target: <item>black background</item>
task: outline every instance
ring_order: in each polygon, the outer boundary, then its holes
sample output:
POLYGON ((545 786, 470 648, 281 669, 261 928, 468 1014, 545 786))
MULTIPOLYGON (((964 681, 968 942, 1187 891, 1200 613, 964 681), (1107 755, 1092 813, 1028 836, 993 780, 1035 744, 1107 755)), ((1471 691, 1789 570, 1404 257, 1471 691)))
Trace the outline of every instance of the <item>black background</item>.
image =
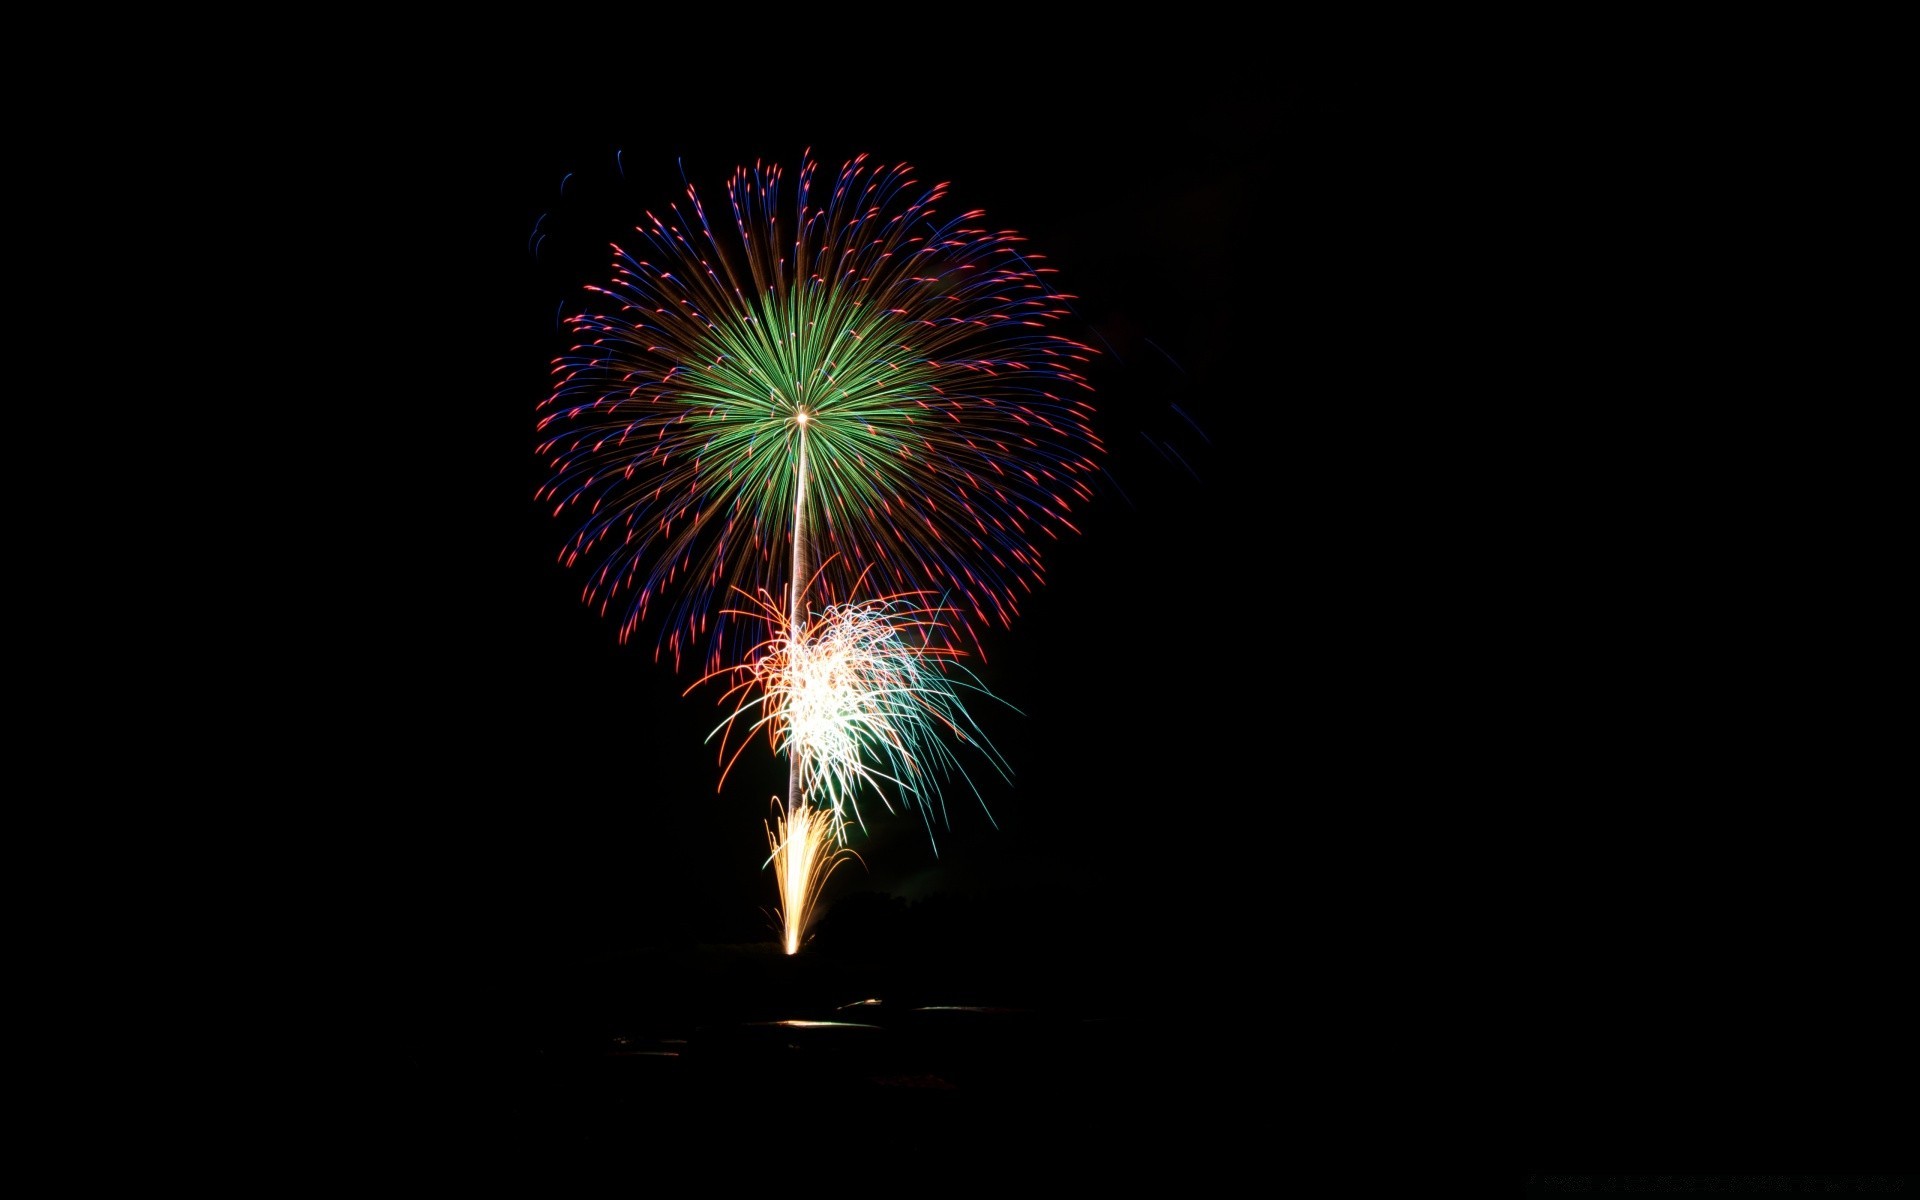
POLYGON ((1426 632, 1454 605, 1459 573, 1431 543, 1433 401, 1416 382, 1431 351, 1401 326, 1417 281, 1422 199, 1448 187, 1404 155, 1407 132, 1344 88, 1295 85, 1243 67, 1144 72, 1088 61, 1001 91, 934 71, 900 104, 843 80, 794 99, 751 85, 681 94, 680 74, 590 93, 460 79, 395 108, 380 129, 337 145, 349 175, 351 312, 366 319, 345 348, 352 459, 330 475, 346 495, 320 593, 345 653, 315 670, 351 698, 319 716, 315 775, 339 782, 329 821, 347 844, 340 949, 374 1029, 379 1074, 436 1116, 395 1115, 425 1147, 474 1122, 486 1065, 588 1047, 619 1031, 796 1014, 780 1007, 857 999, 851 988, 922 1003, 1011 1004, 1138 1025, 1124 1061, 1155 1104, 1137 1123, 1176 1122, 1185 1104, 1228 1105, 1192 1082, 1213 1072, 1271 1082, 1283 1059, 1318 1061, 1355 1015, 1395 1006, 1371 981, 1411 916, 1395 912, 1393 846, 1439 747, 1413 712, 1434 699, 1426 632), (680 197, 682 171, 709 199, 737 163, 797 161, 809 147, 827 171, 857 152, 910 163, 1046 255, 1104 353, 1092 370, 1111 486, 1075 515, 1084 535, 1048 547, 1049 578, 1009 630, 991 630, 978 675, 1007 705, 974 709, 1014 772, 1010 785, 973 766, 997 825, 959 788, 936 853, 916 819, 879 816, 831 886, 809 967, 716 968, 773 945, 763 819, 785 771, 761 749, 716 794, 718 693, 653 657, 650 627, 623 648, 554 557, 569 529, 535 505, 534 410, 563 341, 555 311, 575 312, 640 213, 680 197))
POLYGON ((582 580, 553 561, 568 530, 533 504, 532 408, 562 347, 554 311, 574 312, 641 210, 679 197, 681 172, 711 195, 736 162, 899 157, 1027 236, 1079 299, 1083 328, 1111 349, 1094 368, 1112 487, 1082 513, 1085 536, 1050 548, 1050 579, 1010 629, 990 633, 980 678, 1009 705, 977 712, 1015 772, 1010 787, 976 766, 998 829, 961 789, 936 853, 916 821, 881 817, 860 845, 867 866, 835 887, 919 901, 942 893, 979 899, 1051 955, 1087 945, 1181 957, 1219 939, 1279 937, 1281 898, 1305 829, 1402 773, 1422 748, 1381 729, 1384 716, 1411 702, 1416 638, 1444 588, 1409 537, 1421 483, 1394 477, 1417 432, 1402 417, 1421 406, 1397 387, 1419 351, 1390 332, 1401 170, 1340 96, 1238 80, 1161 79, 1110 96, 1062 79, 1074 101, 817 111, 726 92, 691 105, 535 104, 518 94, 461 96, 416 117, 389 193, 369 190, 388 237, 367 286, 402 316, 404 344, 367 383, 365 469, 349 486, 379 500, 350 576, 354 617, 380 651, 366 703, 382 789, 397 789, 370 847, 401 891, 393 915, 422 951, 589 952, 676 938, 736 943, 766 936, 763 816, 784 777, 770 754, 751 755, 717 795, 717 689, 683 695, 696 673, 654 660, 649 629, 627 646, 577 599, 582 580))
POLYGON ((1632 214, 1638 170, 1680 187, 1682 154, 1648 165, 1619 130, 1652 128, 1634 103, 1537 113, 1517 94, 1469 111, 1408 85, 1301 72, 1251 52, 1141 54, 1011 62, 986 77, 933 55, 883 77, 850 60, 798 85, 774 70, 646 64, 593 82, 452 63, 386 87, 311 151, 325 182, 339 337, 313 342, 338 456, 302 466, 329 496, 304 587, 323 626, 292 784, 318 787, 340 875, 320 902, 381 1077, 470 1079, 471 1049, 602 1037, 639 993, 671 1013, 753 1015, 789 993, 673 977, 709 949, 771 942, 761 820, 781 778, 769 754, 715 794, 714 698, 583 606, 579 576, 552 561, 567 528, 534 506, 533 414, 567 313, 640 211, 679 196, 681 170, 711 198, 735 164, 870 154, 911 163, 1045 252, 1112 353, 1092 369, 1116 487, 1079 513, 1084 536, 1052 548, 1049 582, 975 667, 1011 706, 976 711, 1015 774, 986 788, 998 829, 959 793, 937 858, 916 822, 882 819, 832 888, 816 957, 876 966, 860 977, 947 1002, 1027 1002, 1141 1021, 1141 1072, 1168 1078, 1169 1115, 1196 1091, 1254 1153, 1280 1120, 1359 1144, 1376 1120, 1480 1102, 1544 1153, 1646 1145, 1767 1152, 1781 1130, 1819 1130, 1858 1153, 1888 1131, 1873 1071, 1887 1059, 1886 865, 1849 824, 1786 817, 1825 803, 1798 753, 1762 738, 1753 589, 1776 575, 1756 553, 1777 502, 1707 444, 1718 426, 1697 395, 1655 381, 1620 390, 1601 347, 1564 348, 1587 310, 1615 318, 1641 291, 1588 281, 1632 214), (1271 1111, 1237 1107, 1245 1087, 1271 1088, 1271 1111))

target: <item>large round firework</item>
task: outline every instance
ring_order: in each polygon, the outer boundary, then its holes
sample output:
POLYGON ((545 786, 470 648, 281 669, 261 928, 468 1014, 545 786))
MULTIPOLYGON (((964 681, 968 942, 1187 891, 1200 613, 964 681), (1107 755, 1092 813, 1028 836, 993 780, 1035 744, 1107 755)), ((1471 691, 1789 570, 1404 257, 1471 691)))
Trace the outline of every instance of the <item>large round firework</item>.
POLYGON ((758 633, 723 610, 731 589, 787 595, 809 559, 822 562, 822 592, 847 597, 864 574, 880 592, 931 592, 945 597, 958 637, 978 648, 983 627, 1015 617, 1019 598, 1044 581, 1041 545, 1071 525, 1073 503, 1088 499, 1100 441, 1090 424, 1089 346, 1055 331, 1071 302, 1014 232, 990 227, 979 210, 946 213, 947 184, 921 185, 906 165, 879 167, 863 156, 845 164, 821 196, 807 157, 786 205, 780 167, 739 168, 725 187, 731 219, 716 230, 694 187, 662 217, 649 212, 632 249, 615 244, 611 282, 594 288, 594 310, 569 318, 576 344, 554 361, 555 388, 541 406, 538 449, 551 473, 536 498, 580 523, 561 548, 562 562, 588 566, 582 599, 618 619, 623 642, 656 613, 659 643, 676 661, 696 653, 707 671, 731 665, 758 633))

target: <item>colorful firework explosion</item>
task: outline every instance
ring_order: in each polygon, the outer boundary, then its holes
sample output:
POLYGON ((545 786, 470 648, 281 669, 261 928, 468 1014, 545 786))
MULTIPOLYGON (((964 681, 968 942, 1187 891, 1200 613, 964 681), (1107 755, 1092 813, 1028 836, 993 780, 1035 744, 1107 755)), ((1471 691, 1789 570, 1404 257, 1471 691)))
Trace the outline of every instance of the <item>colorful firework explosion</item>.
POLYGON ((1049 330, 1070 304, 1015 232, 987 227, 979 210, 943 215, 947 184, 919 185, 906 165, 881 168, 862 156, 844 165, 825 196, 815 198, 815 162, 804 157, 790 208, 782 210, 780 167, 739 168, 725 188, 735 237, 719 236, 694 188, 662 218, 648 212, 637 251, 615 245, 611 285, 590 288, 605 304, 568 319, 578 343, 554 361, 555 388, 540 406, 538 450, 551 474, 535 496, 556 516, 579 515, 559 559, 590 566, 581 599, 618 619, 624 642, 656 604, 663 607, 657 652, 701 654, 705 671, 725 669, 754 636, 717 603, 734 588, 793 596, 805 527, 830 563, 826 589, 845 597, 868 571, 887 593, 928 592, 948 597, 954 637, 979 649, 981 628, 1016 616, 1019 596, 1045 581, 1038 538, 1057 538, 1077 500, 1087 501, 1101 443, 1090 424, 1089 346, 1049 330), (799 480, 802 444, 810 478, 799 480))
POLYGON ((936 816, 946 821, 940 785, 957 773, 985 804, 947 739, 976 748, 1007 779, 1010 771, 967 710, 959 693, 966 689, 990 697, 940 635, 948 611, 920 605, 913 594, 830 606, 797 630, 764 592, 759 599, 760 615, 772 632, 743 664, 715 674, 733 677, 721 703, 737 702, 715 733, 722 736, 722 787, 727 772, 756 732, 765 732, 774 749, 792 764, 795 795, 820 810, 836 843, 845 845, 847 820, 865 827, 859 803, 862 792, 872 792, 889 811, 910 805, 919 810, 932 837, 936 816), (729 735, 744 722, 745 735, 729 755, 729 735))

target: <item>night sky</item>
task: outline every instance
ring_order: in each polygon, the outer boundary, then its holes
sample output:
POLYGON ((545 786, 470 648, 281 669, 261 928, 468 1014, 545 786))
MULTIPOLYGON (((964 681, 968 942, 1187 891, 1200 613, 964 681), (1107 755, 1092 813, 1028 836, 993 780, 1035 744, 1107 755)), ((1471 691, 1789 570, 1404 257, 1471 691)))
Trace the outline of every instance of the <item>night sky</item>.
MULTIPOLYGON (((473 1038, 541 1039, 562 1019, 583 964, 773 940, 763 821, 785 768, 761 748, 716 793, 718 693, 654 657, 652 623, 623 647, 554 556, 572 527, 535 504, 534 413, 571 314, 641 213, 680 196, 682 170, 713 206, 736 164, 905 160, 1047 256, 1103 355, 1090 370, 1111 481, 1048 555, 1048 582, 971 665, 1005 706, 971 706, 1014 775, 973 770, 999 826, 956 784, 936 855, 917 819, 879 814, 829 891, 821 949, 871 955, 909 934, 961 965, 914 975, 919 985, 1139 1014, 1180 1012, 1183 1030, 1311 1077, 1324 1104, 1374 1104, 1379 1086, 1329 1068, 1327 1055, 1408 1036, 1409 1023, 1502 1005, 1548 1058, 1528 1086, 1586 1121, 1643 1085, 1612 1077, 1612 1064, 1677 1045, 1670 1009, 1651 1009, 1617 964, 1717 983, 1683 1003, 1690 1029, 1747 994, 1740 967, 1775 943, 1752 931, 1688 943, 1666 919, 1750 896, 1784 922, 1784 904, 1759 873, 1771 844, 1725 814, 1668 801, 1689 684, 1708 674, 1653 609, 1662 594, 1695 621, 1712 574, 1654 514, 1691 496, 1657 461, 1624 486, 1607 465, 1630 440, 1554 390, 1587 394, 1583 370, 1539 363, 1486 325, 1525 301, 1482 273, 1478 238, 1489 216, 1526 224, 1529 140, 1497 143, 1371 89, 1286 79, 1233 58, 1172 74, 1088 61, 980 87, 929 61, 903 104, 856 86, 699 88, 697 75, 636 72, 628 86, 553 86, 455 69, 328 146, 352 230, 346 306, 357 322, 350 461, 326 466, 351 523, 320 548, 333 639, 359 699, 320 718, 346 856, 347 955, 394 1047, 473 1038), (1492 966, 1472 948, 1510 906, 1529 983, 1478 1002, 1492 966), (1501 354, 1534 364, 1526 398, 1497 380, 1501 354), (1506 888, 1492 909, 1457 912, 1460 894, 1506 888), (1520 872, 1467 857, 1501 845, 1520 872)), ((1722 1101, 1767 1069, 1716 1035, 1692 1086, 1722 1101)))
POLYGON ((641 211, 678 197, 680 169, 710 197, 738 162, 796 163, 808 146, 828 170, 858 152, 915 163, 921 178, 951 180, 954 201, 1024 233, 1078 300, 1085 339, 1110 348, 1091 369, 1110 480, 1075 516, 1085 536, 1048 544, 1049 581, 971 665, 1006 704, 973 707, 1014 772, 1010 786, 980 762, 972 772, 999 827, 956 782, 937 858, 917 820, 881 815, 858 845, 867 863, 834 884, 918 901, 942 893, 980 897, 1068 940, 1185 942, 1192 922, 1253 932, 1248 866, 1289 851, 1278 831, 1303 819, 1302 766, 1321 788, 1365 733, 1339 712, 1368 704, 1396 598, 1381 589, 1393 534, 1369 527, 1384 507, 1381 427, 1407 398, 1363 388, 1383 286, 1387 178, 1341 97, 1226 80, 1202 93, 1172 82, 1039 118, 998 111, 817 113, 742 97, 675 114, 483 96, 416 113, 386 199, 371 189, 391 251, 377 263, 407 341, 381 381, 395 400, 365 409, 377 453, 355 485, 380 498, 356 618, 389 661, 369 700, 406 792, 374 846, 401 892, 395 918, 424 948, 593 951, 660 940, 747 941, 766 936, 763 815, 785 772, 769 752, 752 753, 716 795, 718 692, 653 656, 652 625, 620 647, 614 624, 578 602, 583 572, 554 562, 569 527, 534 504, 533 407, 545 394, 558 308, 574 313, 641 211))

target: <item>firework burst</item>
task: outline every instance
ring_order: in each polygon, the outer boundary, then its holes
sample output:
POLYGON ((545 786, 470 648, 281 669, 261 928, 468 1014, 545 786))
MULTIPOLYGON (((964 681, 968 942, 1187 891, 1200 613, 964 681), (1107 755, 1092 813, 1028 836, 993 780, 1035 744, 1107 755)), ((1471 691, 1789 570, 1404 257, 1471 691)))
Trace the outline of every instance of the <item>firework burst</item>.
POLYGON ((1019 597, 1044 582, 1041 541, 1072 529, 1072 505, 1089 499, 1101 441, 1090 426, 1089 346, 1051 330, 1072 299, 1048 282, 1052 271, 1011 231, 990 228, 978 210, 946 214, 946 183, 920 184, 906 165, 880 167, 861 155, 817 188, 815 162, 804 157, 787 206, 779 166, 737 169, 725 190, 731 233, 720 234, 694 187, 662 216, 648 213, 633 249, 614 244, 611 283, 590 288, 599 309, 568 318, 576 344, 554 361, 554 389, 540 407, 538 450, 551 474, 535 496, 556 516, 580 520, 559 553, 563 563, 588 565, 582 600, 617 617, 623 642, 660 606, 658 652, 700 655, 706 672, 727 668, 754 633, 717 604, 723 594, 764 588, 797 602, 806 539, 832 564, 823 582, 834 595, 854 595, 853 581, 871 571, 879 592, 941 594, 953 611, 941 628, 979 651, 981 629, 1016 616, 1019 597))
POLYGON ((948 611, 922 605, 916 594, 829 606, 802 626, 791 625, 764 592, 758 599, 759 615, 773 632, 742 664, 720 673, 732 680, 721 702, 736 705, 713 734, 722 737, 722 787, 728 770, 755 733, 765 733, 774 750, 792 763, 794 810, 802 799, 820 811, 835 844, 845 845, 849 820, 864 827, 860 798, 871 793, 891 812, 897 805, 918 809, 932 836, 936 819, 947 822, 941 785, 957 774, 985 805, 949 741, 977 749, 1005 779, 1010 771, 964 706, 962 691, 991 696, 940 636, 948 611), (738 729, 744 734, 729 754, 730 737, 738 729))

